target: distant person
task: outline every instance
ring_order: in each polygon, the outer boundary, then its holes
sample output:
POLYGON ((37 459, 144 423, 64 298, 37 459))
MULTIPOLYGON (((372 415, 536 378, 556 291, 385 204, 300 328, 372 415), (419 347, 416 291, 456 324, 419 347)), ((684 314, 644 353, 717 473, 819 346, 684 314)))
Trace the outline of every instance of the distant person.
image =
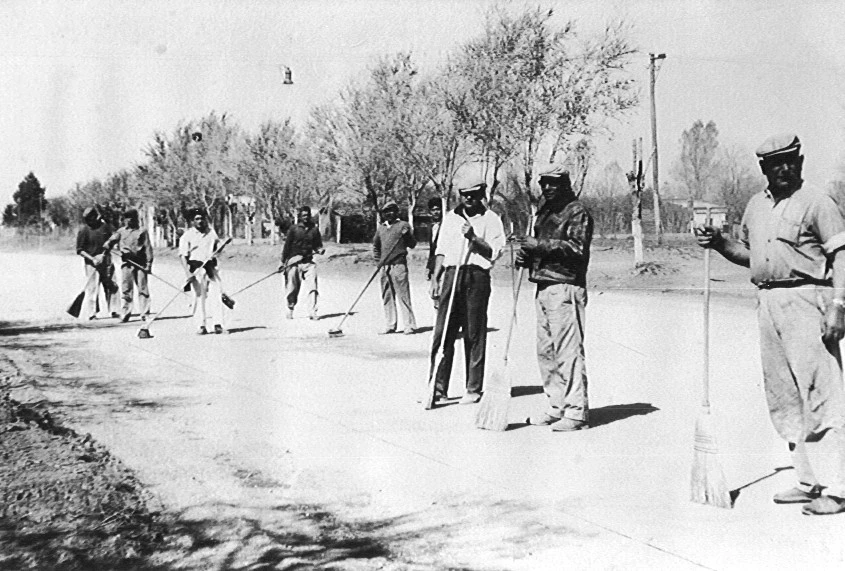
POLYGON ((298 210, 298 221, 290 227, 286 235, 281 257, 281 268, 284 272, 285 278, 287 308, 286 319, 293 319, 293 313, 302 287, 306 290, 309 302, 309 319, 318 320, 318 282, 316 265, 313 259, 314 254, 323 254, 325 251, 319 229, 312 219, 311 207, 307 206, 300 206, 298 210))
POLYGON ((198 207, 188 212, 192 226, 180 237, 178 249, 181 263, 187 277, 191 278, 193 272, 204 267, 190 282, 195 298, 194 305, 197 334, 204 335, 208 333, 207 324, 210 318, 215 335, 224 333, 225 316, 222 299, 223 288, 217 258, 212 255, 220 245, 220 239, 215 230, 210 226, 203 210, 198 207), (209 308, 207 304, 208 295, 213 288, 212 301, 209 308))
POLYGON ((505 244, 505 235, 501 217, 485 207, 486 183, 481 183, 460 190, 461 202, 455 209, 444 216, 437 243, 435 264, 430 283, 431 298, 439 300, 431 353, 431 365, 433 368, 442 341, 444 349, 440 368, 435 373, 435 401, 447 398, 454 353, 454 346, 459 330, 463 332, 466 369, 466 391, 459 404, 473 404, 480 400, 483 387, 486 351, 487 323, 487 311, 491 288, 490 271, 505 244), (446 315, 455 275, 458 271, 457 282, 452 309, 447 324, 446 315))
POLYGON ((113 269, 110 255, 105 245, 112 232, 112 228, 102 219, 97 209, 93 207, 87 207, 83 213, 84 226, 77 233, 76 246, 77 254, 84 258, 86 282, 83 305, 79 318, 91 320, 95 319, 98 309, 98 297, 101 283, 105 293, 107 310, 111 312, 111 317, 118 317, 117 308, 117 288, 113 280, 113 269))
POLYGON ((401 311, 404 327, 403 334, 409 335, 415 333, 417 326, 412 306, 407 261, 407 250, 416 247, 416 241, 409 223, 399 219, 399 209, 395 203, 390 203, 382 209, 383 222, 378 226, 373 243, 374 258, 380 268, 381 293, 386 325, 379 333, 384 334, 396 333, 398 324, 397 303, 401 311))
POLYGON ((117 248, 122 260, 121 267, 122 322, 129 322, 133 301, 133 293, 137 291, 139 315, 144 321, 150 312, 150 296, 148 284, 148 274, 151 270, 153 259, 153 249, 146 229, 140 228, 138 210, 130 209, 123 214, 123 226, 113 233, 106 243, 106 248, 110 250, 117 248))
POLYGON ((551 427, 552 432, 565 432, 589 428, 588 388, 584 346, 585 311, 587 302, 586 279, 593 229, 593 219, 588 211, 573 192, 568 171, 554 170, 541 175, 539 181, 543 196, 532 234, 521 239, 515 265, 529 269, 529 281, 537 284, 535 303, 537 327, 537 357, 547 403, 545 411, 528 419, 529 424, 551 427))
POLYGON ((724 235, 716 227, 704 225, 696 229, 699 246, 713 249, 735 264, 750 268, 751 280, 757 287, 757 307, 765 392, 772 421, 778 433, 788 442, 798 483, 795 487, 775 495, 773 501, 779 504, 805 503, 802 512, 808 515, 845 513, 845 396, 839 343, 845 333, 845 222, 832 198, 821 190, 804 183, 802 177, 803 157, 798 136, 788 133, 768 138, 756 151, 761 169, 769 184, 765 189, 751 198, 745 209, 739 239, 724 235))
MULTIPOLYGON (((427 271, 426 280, 430 281, 434 272, 436 255, 435 254, 442 220, 443 210, 443 203, 442 199, 438 197, 433 197, 428 202, 428 208, 431 219, 429 249, 429 254, 426 266, 427 271)), ((433 300, 435 310, 438 308, 437 299, 433 300)))

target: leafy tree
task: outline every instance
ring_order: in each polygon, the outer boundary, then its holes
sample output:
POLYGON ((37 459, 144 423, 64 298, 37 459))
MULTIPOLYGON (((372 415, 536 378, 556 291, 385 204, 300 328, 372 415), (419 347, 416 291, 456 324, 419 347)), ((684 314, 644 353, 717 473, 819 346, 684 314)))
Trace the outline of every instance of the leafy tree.
POLYGON ((751 158, 750 153, 736 147, 722 147, 717 157, 717 171, 715 185, 719 200, 727 207, 727 219, 729 223, 739 223, 750 198, 764 186, 761 173, 751 158))
POLYGON ((61 228, 69 228, 75 220, 75 214, 73 206, 68 196, 60 196, 50 200, 48 208, 48 214, 49 218, 56 227, 61 228))
POLYGON ((705 125, 701 120, 697 120, 690 129, 683 131, 681 139, 681 153, 674 166, 674 173, 679 183, 683 185, 689 197, 690 201, 710 197, 716 182, 717 167, 718 129, 712 120, 705 125))
POLYGON ((43 226, 44 218, 48 205, 48 201, 45 197, 46 190, 34 174, 30 171, 18 185, 18 189, 13 195, 13 204, 8 205, 4 211, 3 223, 7 225, 14 225, 18 227, 29 226, 43 226))

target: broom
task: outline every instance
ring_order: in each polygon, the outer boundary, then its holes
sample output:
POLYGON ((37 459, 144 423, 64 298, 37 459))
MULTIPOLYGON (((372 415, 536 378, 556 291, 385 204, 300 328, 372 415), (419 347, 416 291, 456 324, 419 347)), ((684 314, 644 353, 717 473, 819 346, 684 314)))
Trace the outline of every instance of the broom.
POLYGON ((508 371, 508 352, 517 315, 517 303, 525 268, 520 268, 517 277, 513 297, 513 306, 504 351, 503 364, 501 368, 493 370, 486 384, 483 396, 476 416, 475 423, 476 428, 497 431, 505 431, 508 427, 508 412, 511 395, 511 381, 508 371))
MULTIPOLYGON (((691 501, 722 508, 733 508, 722 467, 718 459, 718 449, 713 427, 709 397, 709 312, 710 290, 710 248, 705 248, 704 253, 704 276, 703 331, 704 337, 703 350, 702 407, 696 421, 694 441, 694 453, 691 477, 691 501)), ((706 224, 711 224, 709 207, 706 214, 706 224)))

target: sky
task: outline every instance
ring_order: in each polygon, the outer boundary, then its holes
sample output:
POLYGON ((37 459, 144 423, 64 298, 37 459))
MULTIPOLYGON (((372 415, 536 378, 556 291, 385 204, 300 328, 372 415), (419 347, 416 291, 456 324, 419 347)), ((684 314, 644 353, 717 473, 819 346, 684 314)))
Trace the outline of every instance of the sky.
MULTIPOLYGON (((0 133, 0 204, 10 203, 19 182, 32 170, 47 189, 47 198, 64 194, 74 185, 143 162, 143 151, 156 131, 170 131, 180 122, 200 118, 212 111, 227 113, 249 131, 268 119, 290 118, 302 125, 312 105, 332 101, 348 82, 362 79, 380 56, 408 50, 424 71, 434 71, 462 42, 481 33, 489 0, 347 0, 198 2, 5 0, 0 3, 0 133), (284 67, 291 67, 295 85, 283 85, 284 67)), ((834 1, 591 0, 530 2, 555 9, 555 22, 575 21, 578 32, 588 38, 610 20, 622 18, 632 26, 632 40, 639 50, 629 70, 640 85, 641 105, 633 112, 609 123, 611 133, 596 140, 598 168, 612 161, 630 165, 632 138, 642 137, 647 150, 650 144, 648 53, 666 53, 657 77, 657 110, 661 184, 669 179, 682 132, 698 120, 716 122, 722 145, 735 146, 752 160, 754 149, 771 134, 792 130, 803 140, 806 180, 822 185, 842 174, 845 133, 845 3, 834 1)), ((506 2, 516 9, 524 2, 506 2)))

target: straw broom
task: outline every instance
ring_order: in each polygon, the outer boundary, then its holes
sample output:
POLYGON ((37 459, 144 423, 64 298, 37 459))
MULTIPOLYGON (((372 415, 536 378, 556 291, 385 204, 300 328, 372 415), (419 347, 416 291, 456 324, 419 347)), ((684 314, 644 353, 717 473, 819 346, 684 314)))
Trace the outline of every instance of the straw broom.
MULTIPOLYGON (((722 468, 718 458, 718 449, 713 427, 709 397, 709 311, 710 289, 710 247, 704 250, 704 276, 703 329, 704 337, 702 389, 702 407, 696 422, 694 441, 694 453, 691 477, 691 501, 703 504, 724 508, 733 508, 722 468)), ((710 211, 708 207, 706 217, 707 224, 710 224, 710 211)))
POLYGON ((501 367, 493 370, 486 384, 485 390, 476 416, 475 423, 476 428, 497 431, 505 431, 508 427, 508 413, 511 396, 511 381, 508 369, 508 352, 517 315, 517 303, 525 268, 520 268, 516 280, 513 298, 513 306, 504 351, 503 363, 501 367))

